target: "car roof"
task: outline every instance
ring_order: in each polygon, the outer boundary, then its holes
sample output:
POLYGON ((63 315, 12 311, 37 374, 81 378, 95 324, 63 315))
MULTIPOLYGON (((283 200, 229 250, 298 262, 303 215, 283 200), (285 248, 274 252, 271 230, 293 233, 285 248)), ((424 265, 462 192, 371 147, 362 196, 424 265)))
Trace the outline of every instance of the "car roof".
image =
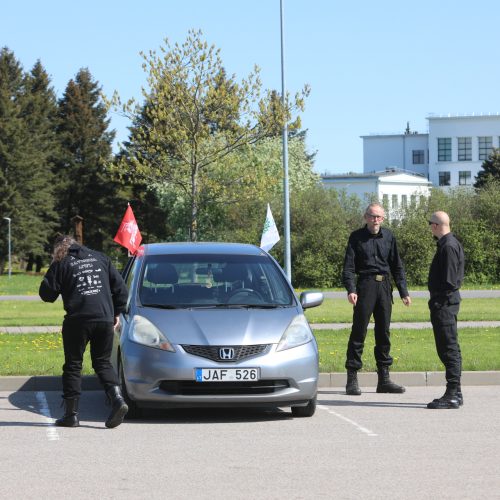
POLYGON ((173 243, 160 243, 146 244, 141 246, 145 255, 187 254, 221 254, 244 255, 267 255, 262 249, 254 245, 249 244, 237 243, 209 242, 177 242, 173 243))

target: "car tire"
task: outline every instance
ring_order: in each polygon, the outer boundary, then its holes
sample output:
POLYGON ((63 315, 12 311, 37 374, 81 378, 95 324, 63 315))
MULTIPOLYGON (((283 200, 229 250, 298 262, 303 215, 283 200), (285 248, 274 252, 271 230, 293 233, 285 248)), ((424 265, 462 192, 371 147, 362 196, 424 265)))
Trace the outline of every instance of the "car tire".
POLYGON ((306 406, 292 406, 291 408, 292 416, 301 418, 306 417, 311 417, 314 415, 316 408, 316 397, 312 398, 306 406))
POLYGON ((126 386, 124 374, 123 367, 121 360, 119 362, 119 378, 122 395, 128 407, 128 411, 125 417, 127 419, 132 419, 140 417, 142 414, 141 410, 134 401, 131 400, 128 394, 126 386))

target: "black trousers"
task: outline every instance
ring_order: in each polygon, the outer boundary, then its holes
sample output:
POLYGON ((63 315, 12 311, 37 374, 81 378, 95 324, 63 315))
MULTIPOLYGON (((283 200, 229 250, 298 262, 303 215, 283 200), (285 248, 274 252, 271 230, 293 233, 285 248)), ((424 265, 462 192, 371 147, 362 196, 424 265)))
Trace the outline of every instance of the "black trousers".
POLYGON ((447 387, 453 390, 460 388, 460 384, 462 365, 462 360, 460 347, 458 341, 457 320, 460 304, 460 297, 459 292, 455 292, 447 299, 442 299, 436 300, 431 298, 429 301, 430 317, 433 329, 437 353, 441 361, 445 367, 445 372, 447 383, 447 387))
POLYGON ((120 383, 110 361, 113 338, 113 324, 108 322, 87 322, 63 321, 62 334, 65 360, 62 377, 63 389, 63 395, 64 399, 79 397, 81 393, 81 374, 83 358, 86 347, 89 341, 92 366, 105 390, 120 383))
POLYGON ((357 370, 362 369, 362 357, 367 330, 370 319, 373 313, 374 321, 375 340, 374 355, 378 368, 392 365, 393 359, 390 355, 390 323, 392 311, 392 287, 389 279, 379 282, 372 276, 365 278, 359 278, 357 285, 357 291, 358 299, 353 311, 353 324, 348 344, 345 368, 357 370))

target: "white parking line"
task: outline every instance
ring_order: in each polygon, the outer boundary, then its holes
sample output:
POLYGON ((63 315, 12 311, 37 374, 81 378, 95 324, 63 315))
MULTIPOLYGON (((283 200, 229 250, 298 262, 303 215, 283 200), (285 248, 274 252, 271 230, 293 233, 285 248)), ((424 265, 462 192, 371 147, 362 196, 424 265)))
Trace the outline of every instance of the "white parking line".
POLYGON ((45 417, 45 421, 49 424, 46 429, 47 438, 51 441, 60 439, 57 429, 53 424, 54 424, 55 419, 51 417, 50 411, 46 397, 44 392, 36 392, 36 398, 38 402, 39 406, 39 410, 41 414, 45 417))
POLYGON ((356 422, 338 413, 326 406, 320 405, 316 407, 327 411, 331 414, 349 423, 362 432, 369 436, 377 436, 379 435, 370 430, 362 426, 356 422))

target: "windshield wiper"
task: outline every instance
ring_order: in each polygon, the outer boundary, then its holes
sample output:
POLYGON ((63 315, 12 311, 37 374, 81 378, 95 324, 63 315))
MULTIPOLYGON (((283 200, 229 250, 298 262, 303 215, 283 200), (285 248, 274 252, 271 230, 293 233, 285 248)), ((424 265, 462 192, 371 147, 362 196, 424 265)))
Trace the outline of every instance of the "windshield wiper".
POLYGON ((221 308, 226 308, 247 309, 269 309, 282 308, 287 306, 276 304, 217 304, 212 306, 212 307, 221 308))
POLYGON ((164 309, 178 309, 179 307, 175 305, 168 304, 150 303, 143 303, 142 305, 145 307, 159 308, 164 309))

